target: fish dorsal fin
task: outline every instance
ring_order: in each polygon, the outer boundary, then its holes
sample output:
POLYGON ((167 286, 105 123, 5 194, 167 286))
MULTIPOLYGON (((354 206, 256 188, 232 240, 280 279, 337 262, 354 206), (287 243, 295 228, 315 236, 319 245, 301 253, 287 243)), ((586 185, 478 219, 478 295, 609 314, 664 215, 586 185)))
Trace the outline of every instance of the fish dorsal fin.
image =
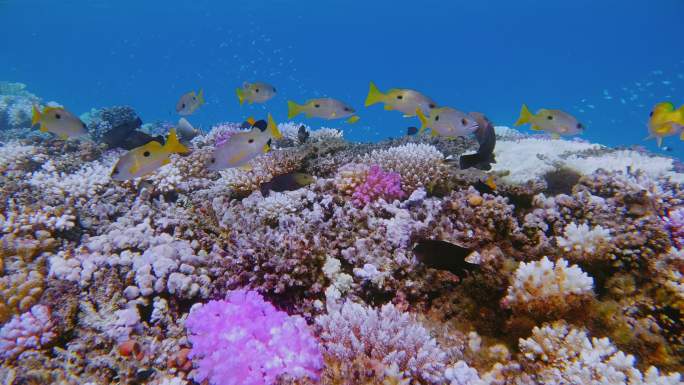
POLYGON ((534 123, 531 127, 531 129, 537 131, 541 131, 542 129, 542 128, 535 124, 534 123))

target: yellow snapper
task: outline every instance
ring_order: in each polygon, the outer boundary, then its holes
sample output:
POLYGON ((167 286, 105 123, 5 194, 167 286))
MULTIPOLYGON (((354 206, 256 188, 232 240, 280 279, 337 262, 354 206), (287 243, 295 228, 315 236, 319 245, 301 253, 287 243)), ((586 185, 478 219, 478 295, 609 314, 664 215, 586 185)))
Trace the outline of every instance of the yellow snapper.
POLYGON ((288 119, 291 119, 303 112, 307 118, 315 117, 329 120, 336 119, 348 118, 347 123, 354 123, 359 120, 359 117, 354 115, 355 111, 354 109, 342 102, 332 98, 318 98, 308 100, 302 105, 296 103, 292 101, 288 101, 288 119))
POLYGON ((273 98, 276 94, 276 89, 271 85, 261 82, 249 83, 244 81, 242 88, 237 88, 236 92, 241 106, 245 100, 250 104, 255 103, 264 103, 273 98))
POLYGON ((207 165, 209 170, 216 171, 228 168, 241 167, 246 167, 249 161, 270 150, 270 143, 272 139, 279 139, 283 137, 278 128, 271 115, 268 114, 268 124, 262 120, 252 123, 251 130, 234 134, 223 145, 216 147, 207 165))
POLYGON ((33 105, 32 125, 40 124, 40 132, 50 132, 58 136, 62 139, 84 136, 88 135, 87 126, 77 117, 62 107, 45 107, 42 114, 38 107, 33 105))
POLYGON ((416 115, 416 110, 420 109, 426 114, 430 115, 430 110, 437 107, 436 103, 431 99, 424 95, 416 91, 409 89, 401 89, 393 88, 384 93, 379 90, 373 82, 370 82, 369 91, 364 105, 367 107, 377 103, 384 103, 384 110, 397 110, 404 113, 404 117, 411 117, 416 115))
POLYGON ((419 133, 421 133, 427 128, 431 128, 431 135, 434 136, 454 137, 467 136, 475 132, 478 128, 478 123, 471 117, 465 113, 449 107, 439 107, 431 109, 429 117, 425 116, 421 109, 417 109, 416 112, 422 124, 419 133))
POLYGON ((562 135, 575 135, 582 134, 584 130, 583 125, 578 122, 576 118, 569 114, 560 110, 546 109, 539 109, 536 114, 532 114, 524 103, 521 110, 519 119, 515 122, 514 126, 519 126, 523 124, 532 123, 531 130, 542 130, 551 134, 555 139, 562 135))
POLYGON ((200 89, 197 94, 193 91, 189 92, 181 96, 176 106, 176 110, 179 115, 190 115, 196 111, 199 107, 205 103, 203 92, 203 89, 200 89))
POLYGON ((674 103, 666 102, 657 104, 651 112, 649 117, 648 126, 649 135, 646 139, 656 138, 658 148, 662 146, 662 142, 664 137, 680 134, 680 139, 684 140, 684 104, 679 109, 675 109, 674 103))
POLYGON ((129 151, 120 158, 112 170, 111 177, 114 180, 123 181, 132 179, 146 175, 153 172, 160 167, 171 162, 169 158, 172 153, 188 153, 188 148, 179 142, 175 129, 171 129, 165 144, 163 145, 156 141, 151 141, 146 144, 129 151))

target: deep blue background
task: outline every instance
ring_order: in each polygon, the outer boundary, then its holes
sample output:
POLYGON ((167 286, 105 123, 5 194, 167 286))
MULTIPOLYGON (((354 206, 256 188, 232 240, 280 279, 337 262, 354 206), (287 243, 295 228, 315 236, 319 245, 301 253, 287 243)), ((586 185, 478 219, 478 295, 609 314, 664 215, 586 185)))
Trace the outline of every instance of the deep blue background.
MULTIPOLYGON (((510 125, 516 119, 522 102, 533 108, 560 108, 575 114, 588 128, 585 139, 612 145, 644 144, 646 118, 652 104, 665 99, 684 105, 684 49, 684 0, 466 1, 450 0, 312 1, 132 1, 58 1, 0 0, 0 79, 27 83, 31 91, 48 100, 57 100, 78 114, 100 106, 128 104, 137 109, 145 121, 178 119, 173 109, 180 94, 203 87, 209 102, 189 120, 206 127, 220 121, 236 121, 273 110, 276 120, 285 120, 286 99, 303 100, 310 97, 332 96, 358 108, 362 120, 355 125, 315 120, 306 122, 314 126, 340 126, 351 139, 368 141, 399 135, 416 122, 375 106, 367 109, 362 106, 370 79, 382 89, 393 87, 416 88, 444 105, 487 113, 497 124, 510 125), (233 89, 245 80, 268 81, 277 87, 280 95, 265 106, 239 107, 233 89)), ((684 142, 672 137, 665 142, 684 158, 684 142)))

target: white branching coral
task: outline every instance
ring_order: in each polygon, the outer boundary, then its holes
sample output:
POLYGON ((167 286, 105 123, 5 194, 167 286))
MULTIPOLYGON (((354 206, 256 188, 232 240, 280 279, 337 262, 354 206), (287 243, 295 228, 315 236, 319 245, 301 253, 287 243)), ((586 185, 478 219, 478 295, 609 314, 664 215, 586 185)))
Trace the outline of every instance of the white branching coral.
POLYGON ((52 330, 53 326, 49 309, 43 305, 35 305, 28 312, 15 316, 0 329, 0 358, 9 359, 16 357, 25 350, 34 349, 39 349, 57 336, 52 330))
POLYGON ((336 139, 343 139, 343 131, 338 129, 332 128, 322 127, 319 129, 310 131, 310 139, 316 141, 320 141, 336 139))
POLYGON ((673 171, 674 162, 672 158, 657 156, 652 156, 639 152, 631 150, 620 150, 597 156, 591 157, 575 155, 569 156, 564 161, 567 166, 587 175, 592 173, 599 169, 603 169, 607 171, 620 171, 624 172, 629 171, 633 172, 640 170, 651 178, 670 177, 675 181, 680 183, 684 181, 684 174, 677 173, 673 171))
POLYGON ((442 381, 444 366, 447 358, 446 353, 439 348, 436 341, 423 326, 418 323, 412 315, 400 311, 391 304, 387 304, 377 309, 348 301, 340 306, 328 306, 328 314, 320 316, 315 320, 322 330, 321 337, 325 351, 330 355, 342 360, 353 360, 359 356, 364 355, 372 359, 380 361, 386 366, 396 364, 399 370, 411 373, 430 382, 442 381))
POLYGON ((27 160, 43 161, 46 155, 38 154, 38 148, 30 145, 23 145, 17 141, 12 141, 0 146, 0 172, 9 174, 9 175, 20 170, 27 160))
POLYGON ((6 216, 0 213, 0 231, 6 234, 13 233, 17 234, 21 232, 30 232, 37 229, 43 229, 51 231, 57 230, 64 231, 74 227, 76 218, 70 210, 61 207, 43 206, 38 209, 32 209, 21 205, 17 205, 11 198, 8 202, 8 208, 6 211, 6 216))
POLYGON ((568 262, 560 258, 555 264, 545 257, 538 261, 527 263, 521 262, 515 273, 513 284, 508 288, 507 294, 503 301, 504 305, 516 311, 538 315, 552 314, 561 318, 567 311, 574 309, 586 300, 593 296, 593 279, 584 272, 576 265, 568 266, 568 262))
POLYGON ((607 251, 611 250, 610 239, 611 241, 610 231, 600 226, 590 228, 588 224, 584 223, 578 225, 575 223, 568 223, 564 229, 564 233, 563 237, 557 237, 556 242, 567 254, 569 258, 576 261, 580 260, 605 259, 607 251))
POLYGON ((445 163, 443 154, 432 145, 409 143, 408 144, 390 148, 386 150, 377 150, 360 158, 360 162, 370 165, 377 165, 387 172, 398 172, 401 176, 401 183, 403 191, 409 194, 421 187, 425 187, 429 189, 438 181, 442 179, 447 175, 448 167, 445 163))
POLYGON ((618 350, 608 338, 590 338, 584 330, 569 327, 563 322, 556 322, 552 324, 534 328, 531 337, 519 341, 523 367, 530 369, 525 371, 526 375, 531 377, 533 382, 547 385, 578 384, 612 385, 617 384, 642 385, 670 385, 682 384, 680 375, 675 373, 663 376, 659 372, 657 368, 651 366, 644 374, 634 367, 635 358, 618 350))

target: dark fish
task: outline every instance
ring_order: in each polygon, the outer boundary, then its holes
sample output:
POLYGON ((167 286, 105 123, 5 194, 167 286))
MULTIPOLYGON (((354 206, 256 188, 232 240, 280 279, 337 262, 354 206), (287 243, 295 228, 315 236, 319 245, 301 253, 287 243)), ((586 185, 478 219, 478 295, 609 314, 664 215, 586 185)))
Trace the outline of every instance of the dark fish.
POLYGON ((473 186, 476 190, 482 194, 494 194, 495 190, 491 188, 488 184, 480 180, 477 181, 477 182, 473 184, 473 186))
POLYGON ((128 133, 127 136, 117 138, 116 141, 108 141, 109 138, 105 137, 104 141, 110 145, 110 147, 119 147, 124 149, 129 150, 139 147, 148 143, 152 141, 156 141, 163 145, 165 142, 164 136, 160 135, 156 136, 152 136, 139 130, 135 130, 128 133))
POLYGON ((469 263, 465 259, 474 251, 445 241, 435 240, 420 240, 413 249, 414 254, 420 262, 431 268, 448 271, 462 279, 467 275, 479 269, 481 267, 477 264, 469 263))
POLYGON ((496 137, 493 124, 491 122, 486 116, 478 112, 472 112, 468 114, 478 123, 478 129, 474 132, 479 145, 478 151, 474 154, 462 155, 459 162, 461 169, 467 169, 472 167, 487 171, 491 169, 491 163, 496 163, 496 161, 493 153, 496 142, 496 137))
POLYGON ((301 125, 298 130, 298 139, 299 143, 305 143, 308 139, 310 134, 304 125, 301 125))
POLYGON ((418 128, 413 126, 407 128, 407 134, 408 136, 412 136, 416 134, 418 132, 418 128))
POLYGON ((271 191, 280 192, 297 190, 298 189, 313 183, 314 179, 311 175, 303 173, 293 172, 291 173, 283 174, 275 177, 268 182, 264 183, 260 186, 260 190, 263 196, 268 196, 271 191))

